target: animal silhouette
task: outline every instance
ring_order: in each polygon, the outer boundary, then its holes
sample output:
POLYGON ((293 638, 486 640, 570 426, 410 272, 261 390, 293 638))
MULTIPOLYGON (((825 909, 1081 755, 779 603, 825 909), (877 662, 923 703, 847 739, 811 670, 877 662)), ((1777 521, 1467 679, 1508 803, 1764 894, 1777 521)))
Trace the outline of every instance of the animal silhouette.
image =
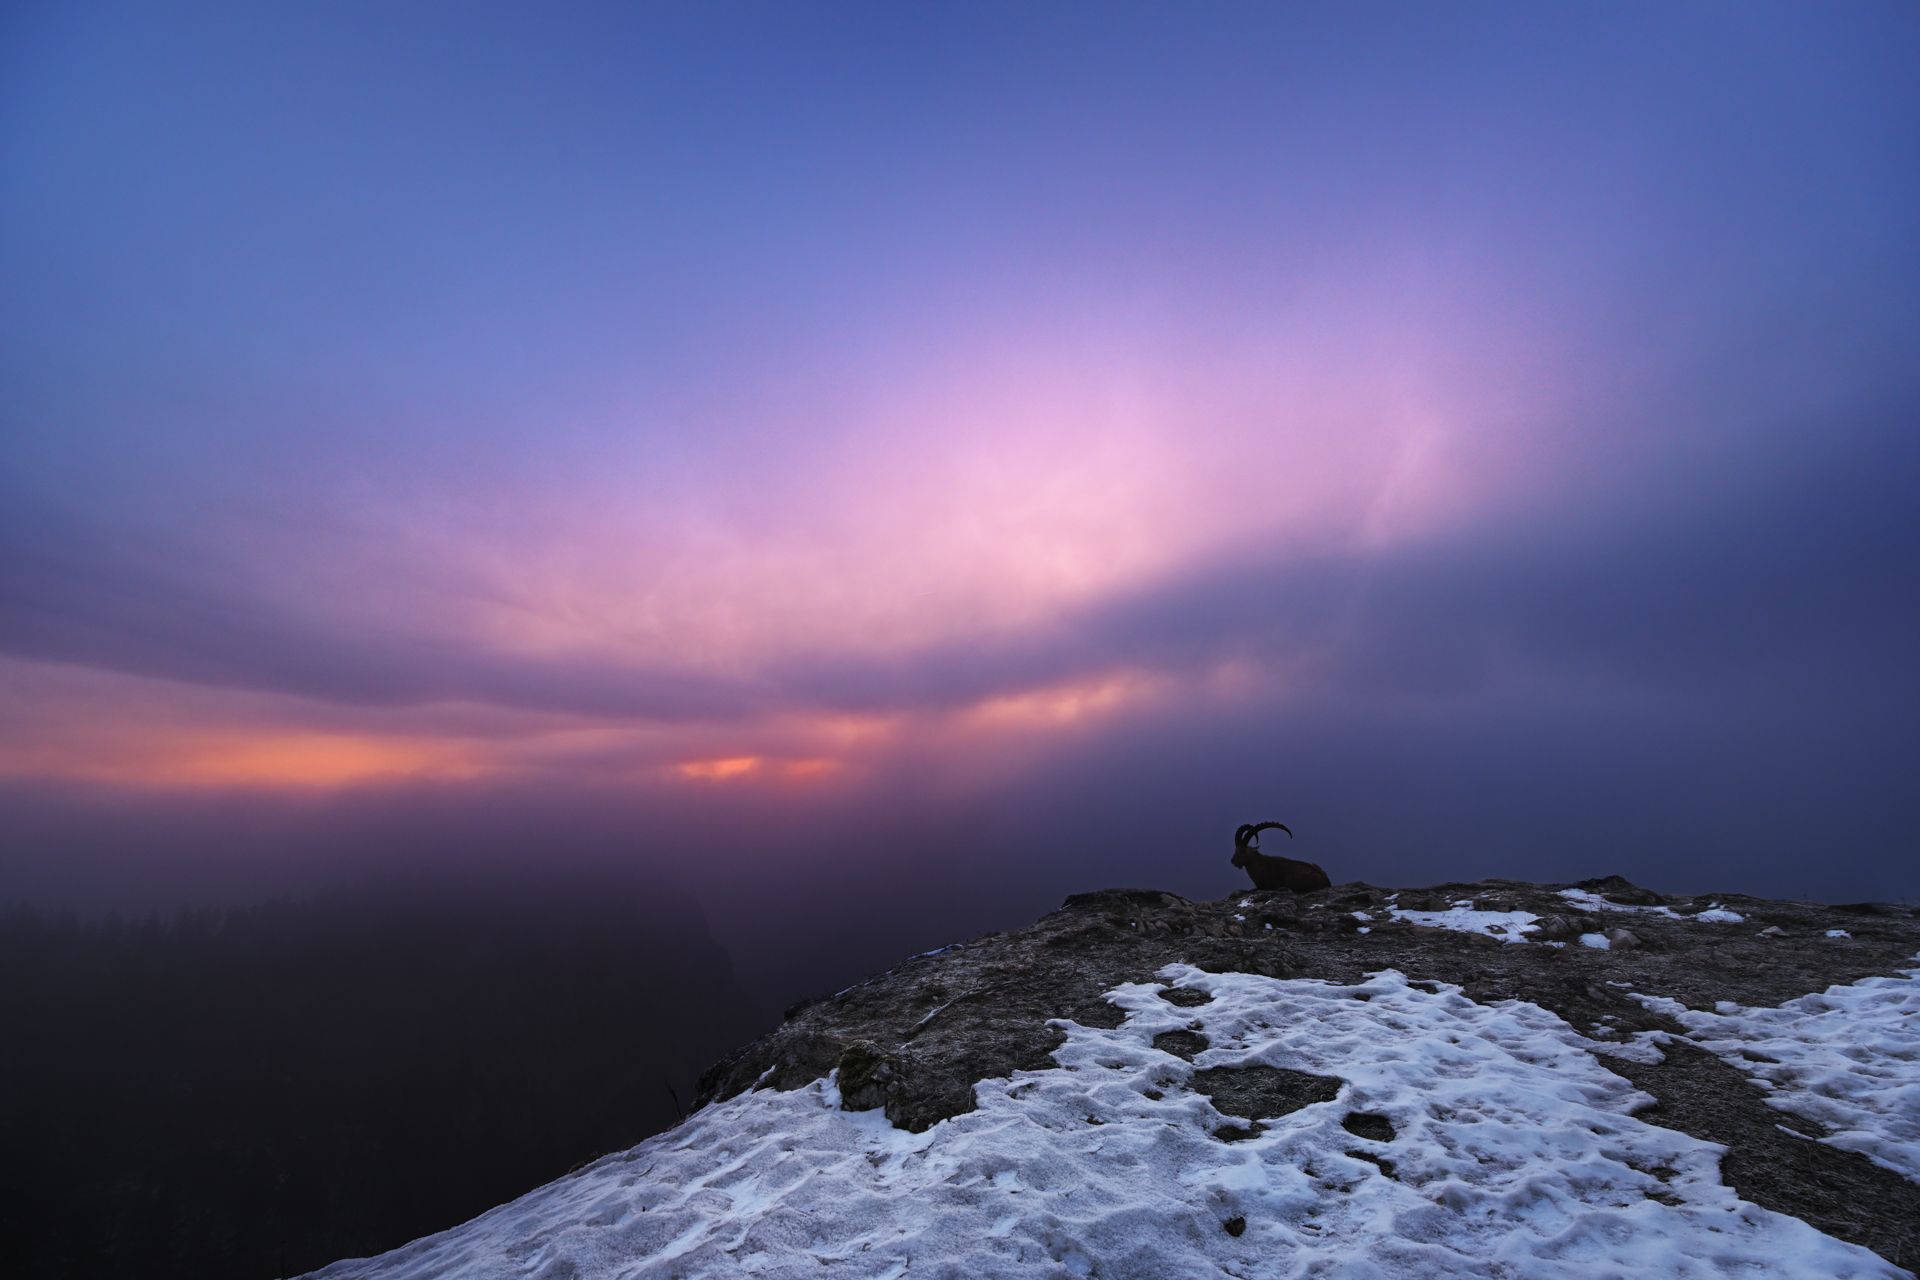
POLYGON ((1232 864, 1247 871, 1255 887, 1262 890, 1288 890, 1300 894, 1330 887, 1331 882, 1326 872, 1316 864, 1275 855, 1267 855, 1258 851, 1259 832, 1277 827, 1292 838, 1293 833, 1284 823, 1270 822, 1242 824, 1236 831, 1232 864))

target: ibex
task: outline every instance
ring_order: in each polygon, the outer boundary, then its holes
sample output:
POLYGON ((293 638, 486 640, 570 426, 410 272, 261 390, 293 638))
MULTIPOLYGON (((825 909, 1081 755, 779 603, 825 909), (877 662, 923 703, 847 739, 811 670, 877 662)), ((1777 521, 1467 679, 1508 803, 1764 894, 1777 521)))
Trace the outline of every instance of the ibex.
POLYGON ((1263 829, 1276 828, 1286 832, 1291 839, 1293 832, 1282 823, 1269 821, 1256 824, 1242 824, 1236 832, 1232 864, 1246 870, 1258 890, 1286 890, 1302 893, 1330 887, 1331 882, 1325 871, 1316 864, 1258 852, 1258 835, 1263 829))

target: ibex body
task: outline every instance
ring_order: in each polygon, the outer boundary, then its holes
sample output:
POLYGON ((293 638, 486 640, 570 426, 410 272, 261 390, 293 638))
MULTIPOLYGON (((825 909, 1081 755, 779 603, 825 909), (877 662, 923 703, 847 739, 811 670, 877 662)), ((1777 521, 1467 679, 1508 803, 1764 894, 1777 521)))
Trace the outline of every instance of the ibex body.
POLYGON ((1260 853, 1258 849, 1258 833, 1264 829, 1277 828, 1292 836, 1292 831, 1280 822, 1264 822, 1256 824, 1243 824, 1236 832, 1232 864, 1247 871, 1255 887, 1262 890, 1288 890, 1300 894, 1330 887, 1330 878, 1322 868, 1313 863, 1260 853))

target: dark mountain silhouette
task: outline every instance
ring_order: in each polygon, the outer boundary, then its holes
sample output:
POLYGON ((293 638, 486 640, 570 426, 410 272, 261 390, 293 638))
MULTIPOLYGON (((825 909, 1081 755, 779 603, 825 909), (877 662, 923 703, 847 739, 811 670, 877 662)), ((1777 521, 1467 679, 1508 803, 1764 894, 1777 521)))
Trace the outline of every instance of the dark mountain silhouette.
POLYGON ((0 915, 0 1249, 10 1276, 268 1277, 379 1249, 452 1225, 599 1154, 630 1144, 677 1121, 698 1070, 752 1029, 726 957, 688 902, 620 879, 580 875, 530 883, 498 877, 459 888, 387 885, 304 902, 89 922, 17 908, 0 915))

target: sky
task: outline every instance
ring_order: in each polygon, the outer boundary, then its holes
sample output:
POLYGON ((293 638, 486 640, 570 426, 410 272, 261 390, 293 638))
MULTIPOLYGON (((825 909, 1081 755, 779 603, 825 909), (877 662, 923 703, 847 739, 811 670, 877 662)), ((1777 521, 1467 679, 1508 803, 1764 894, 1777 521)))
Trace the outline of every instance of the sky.
POLYGON ((1905 2, 1549 5, 67 5, 27 2, 0 13, 0 890, 78 906, 247 898, 369 868, 602 859, 685 882, 743 938, 863 928, 886 944, 1032 918, 1064 892, 1130 882, 1218 896, 1237 824, 1278 817, 1338 880, 1554 879, 1618 872, 1661 886, 1828 898, 1920 897, 1913 833, 1920 828, 1920 437, 1920 11, 1905 2))

